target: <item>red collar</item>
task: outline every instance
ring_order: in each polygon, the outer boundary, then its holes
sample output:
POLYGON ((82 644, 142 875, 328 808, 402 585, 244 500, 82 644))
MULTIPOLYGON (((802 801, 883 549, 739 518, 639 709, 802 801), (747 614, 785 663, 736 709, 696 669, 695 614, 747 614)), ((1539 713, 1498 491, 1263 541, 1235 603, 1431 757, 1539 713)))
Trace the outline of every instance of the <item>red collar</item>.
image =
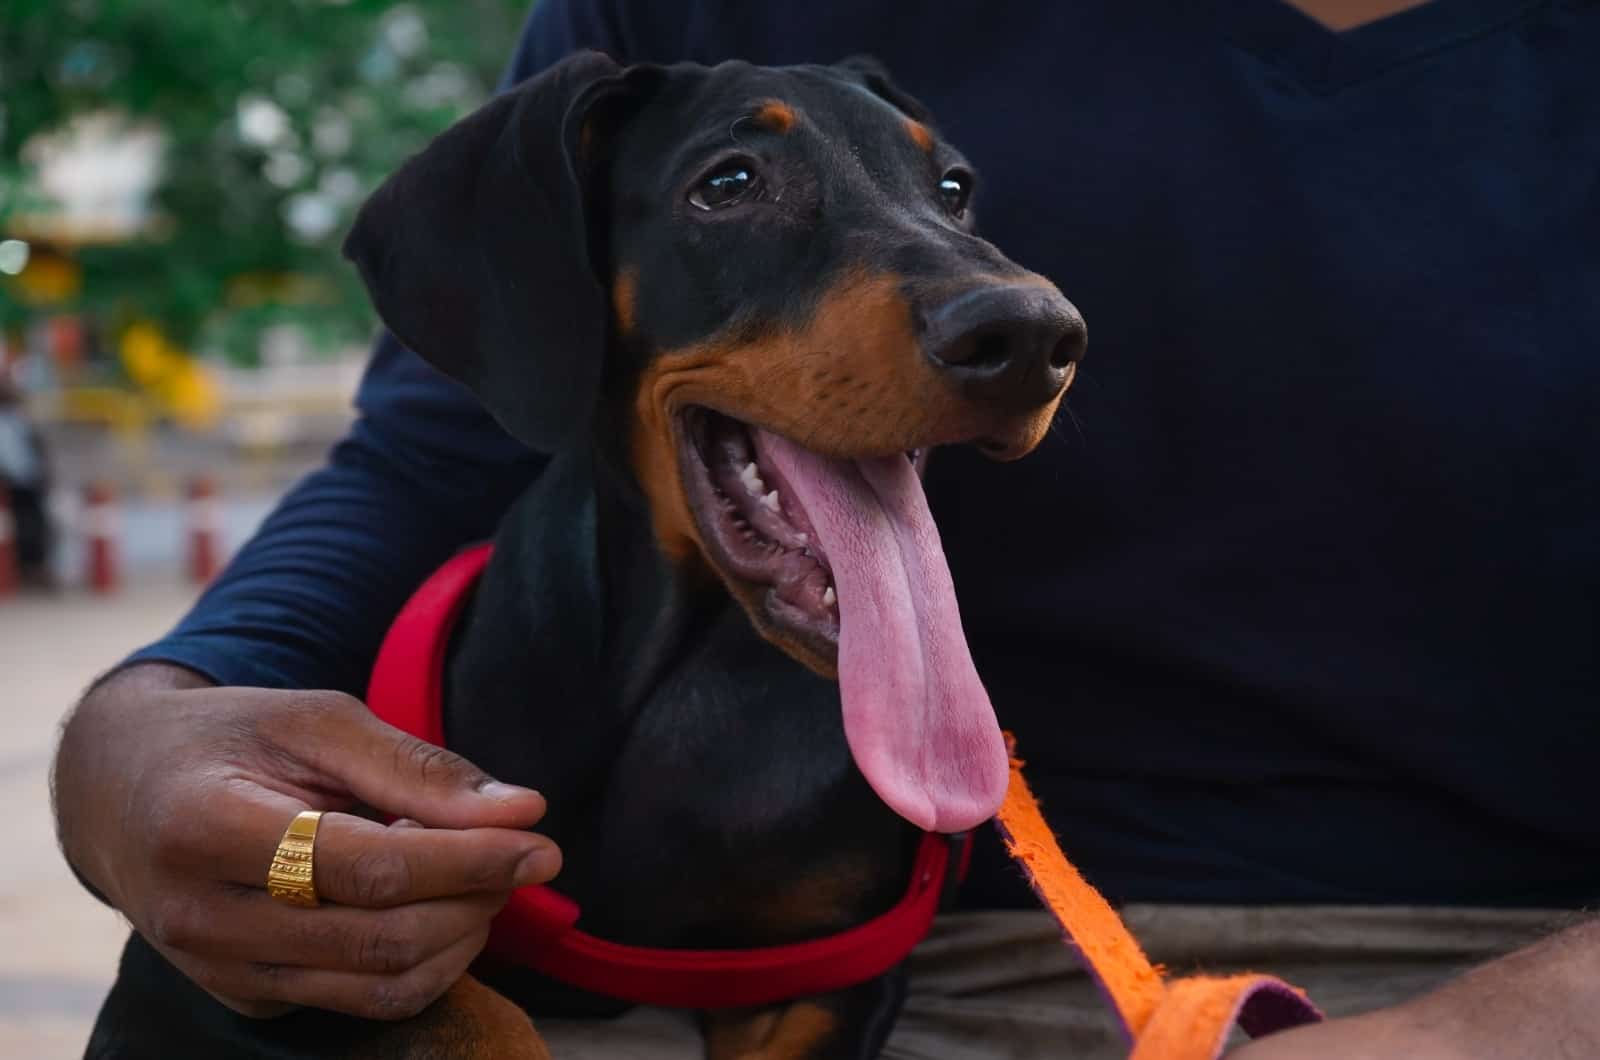
MULTIPOLYGON (((919 847, 906 893, 890 911, 852 929, 815 941, 756 949, 688 950, 625 946, 579 931, 580 906, 547 886, 531 886, 517 890, 492 925, 489 953, 587 991, 641 1004, 693 1008, 715 1008, 766 1004, 838 990, 882 975, 898 964, 927 933, 944 894, 952 849, 960 853, 954 879, 964 876, 971 845, 964 839, 926 833, 919 847)), ((376 661, 368 693, 368 705, 381 719, 428 742, 443 745, 442 682, 449 633, 490 556, 492 548, 485 543, 460 554, 441 567, 411 598, 390 628, 376 661)))

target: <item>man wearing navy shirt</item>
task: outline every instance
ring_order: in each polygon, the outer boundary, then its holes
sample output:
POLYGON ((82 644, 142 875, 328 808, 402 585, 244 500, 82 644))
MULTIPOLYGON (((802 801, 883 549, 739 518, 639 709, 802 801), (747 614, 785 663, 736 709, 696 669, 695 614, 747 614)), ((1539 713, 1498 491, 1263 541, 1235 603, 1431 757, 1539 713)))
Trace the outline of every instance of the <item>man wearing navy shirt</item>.
MULTIPOLYGON (((1600 1056, 1600 929, 1590 923, 1451 979, 1600 895, 1600 799, 1587 779, 1600 737, 1600 445, 1600 112, 1592 63, 1600 51, 1600 6, 1578 0, 1240 0, 1153 7, 1097 0, 968 5, 542 0, 526 29, 510 75, 517 81, 586 46, 628 61, 831 61, 863 51, 881 59, 984 175, 980 226, 1011 258, 1054 279, 1092 322, 1095 347, 1059 428, 1030 459, 1001 467, 955 450, 933 462, 929 482, 973 650, 1003 725, 1017 732, 1052 824, 1088 877, 1181 960, 1268 964, 1349 1017, 1250 1046, 1259 1056, 1600 1056)), ((356 399, 361 417, 325 467, 300 483, 181 625, 88 696, 65 732, 56 775, 63 845, 77 870, 188 974, 243 1012, 307 1003, 368 1014, 402 1015, 373 1001, 401 976, 421 1003, 459 975, 508 888, 553 876, 560 854, 532 832, 543 801, 382 729, 355 703, 385 627, 413 588, 454 550, 484 536, 540 467, 465 394, 385 336, 356 399), (313 940, 286 941, 256 876, 290 815, 353 797, 430 827, 395 829, 329 817, 318 872, 402 869, 410 884, 313 940), (376 968, 360 943, 407 917, 420 940, 413 963, 376 968)), ((1043 1002, 966 980, 921 1009, 915 993, 887 1056, 1012 1056, 1074 1032, 1041 1013, 1065 997, 1051 930, 1031 902, 991 840, 964 895, 969 910, 937 943, 993 968, 1034 953, 1043 1002)), ((613 1033, 655 1034, 647 1013, 613 1033)))

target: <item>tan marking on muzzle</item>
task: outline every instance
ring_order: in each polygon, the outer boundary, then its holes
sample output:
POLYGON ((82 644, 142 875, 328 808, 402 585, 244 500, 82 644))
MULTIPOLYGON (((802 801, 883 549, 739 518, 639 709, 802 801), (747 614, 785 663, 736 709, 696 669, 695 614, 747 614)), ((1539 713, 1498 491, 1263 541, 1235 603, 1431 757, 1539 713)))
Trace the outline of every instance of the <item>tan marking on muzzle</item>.
MULTIPOLYGON (((753 337, 715 336, 694 346, 660 352, 645 369, 636 392, 631 451, 636 475, 649 501, 656 534, 665 554, 681 561, 704 553, 678 470, 677 421, 684 408, 702 406, 781 435, 824 455, 851 459, 890 454, 981 437, 1004 437, 1007 451, 1022 455, 1044 438, 1060 397, 1026 414, 1008 416, 969 398, 924 355, 899 275, 855 269, 843 271, 818 302, 815 312, 802 325, 770 329, 753 337)), ((742 587, 729 584, 737 597, 742 587)))

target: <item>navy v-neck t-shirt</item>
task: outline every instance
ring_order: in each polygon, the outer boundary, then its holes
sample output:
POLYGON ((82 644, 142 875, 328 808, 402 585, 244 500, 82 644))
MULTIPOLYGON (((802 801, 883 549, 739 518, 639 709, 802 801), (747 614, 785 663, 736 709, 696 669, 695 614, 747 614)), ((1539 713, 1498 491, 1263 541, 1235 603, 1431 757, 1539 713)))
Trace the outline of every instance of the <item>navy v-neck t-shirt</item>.
MULTIPOLYGON (((1090 880, 1121 901, 1581 904, 1600 896, 1600 797, 1589 773, 1600 745, 1600 474, 1600 5, 1584 1, 1442 0, 1336 35, 1277 0, 1148 4, 1089 0, 910 5, 842 0, 778 4, 542 0, 513 66, 521 78, 582 46, 630 60, 789 63, 877 55, 980 169, 979 226, 1011 257, 1053 278, 1088 318, 1091 352, 1052 435, 1033 457, 1002 467, 960 450, 939 455, 928 480, 976 658, 1004 725, 1016 732, 1050 819, 1090 880)), ((326 467, 302 484, 176 632, 145 651, 232 683, 360 688, 380 635, 407 592, 453 549, 486 532, 538 468, 462 392, 385 338, 358 398, 363 417, 326 467)), ((1028 900, 990 842, 966 896, 980 906, 1028 900)))

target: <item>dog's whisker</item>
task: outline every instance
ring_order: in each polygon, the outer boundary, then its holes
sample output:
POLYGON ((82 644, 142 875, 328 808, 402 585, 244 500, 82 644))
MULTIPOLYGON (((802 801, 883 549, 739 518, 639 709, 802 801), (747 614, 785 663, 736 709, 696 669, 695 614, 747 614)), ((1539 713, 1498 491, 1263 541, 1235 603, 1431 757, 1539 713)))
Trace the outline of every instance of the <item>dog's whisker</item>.
POLYGON ((1052 417, 1048 427, 1047 432, 1065 440, 1069 437, 1061 426, 1063 415, 1070 421, 1080 442, 1086 443, 1087 439, 1080 420, 1074 411, 1063 401, 1056 416, 1052 417))
POLYGON ((1081 421, 1075 412, 1070 406, 1063 402, 1062 407, 1073 426, 1080 442, 1086 443, 1087 439, 1081 421))

